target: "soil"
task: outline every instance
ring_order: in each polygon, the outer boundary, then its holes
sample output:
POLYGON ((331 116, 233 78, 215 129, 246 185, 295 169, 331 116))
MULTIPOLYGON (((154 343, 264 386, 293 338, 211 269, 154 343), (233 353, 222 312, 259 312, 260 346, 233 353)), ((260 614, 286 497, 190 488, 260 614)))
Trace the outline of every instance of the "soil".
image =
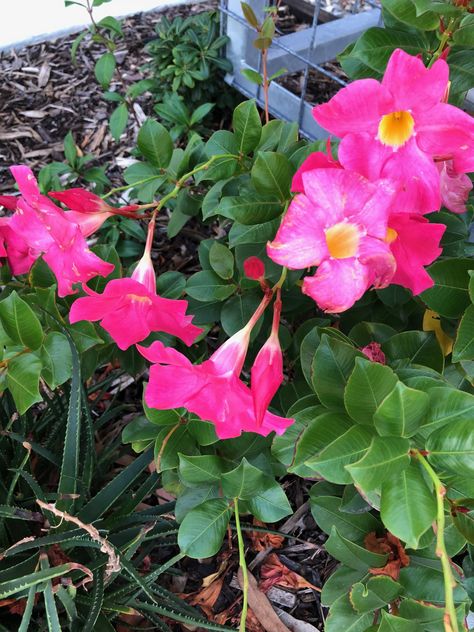
MULTIPOLYGON (((331 76, 312 68, 309 69, 306 89, 305 94, 305 100, 311 104, 318 104, 326 102, 340 90, 348 80, 347 77, 336 60, 322 65, 321 68, 335 77, 340 81, 337 81, 331 76)), ((300 71, 287 74, 276 80, 278 83, 296 95, 301 96, 304 85, 304 71, 300 71)))

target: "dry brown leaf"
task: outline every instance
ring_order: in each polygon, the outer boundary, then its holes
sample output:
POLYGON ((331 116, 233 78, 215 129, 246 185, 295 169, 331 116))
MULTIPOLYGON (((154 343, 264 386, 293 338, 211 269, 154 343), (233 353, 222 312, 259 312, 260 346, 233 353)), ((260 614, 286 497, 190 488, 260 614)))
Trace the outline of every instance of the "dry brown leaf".
POLYGON ((38 79, 38 85, 41 89, 42 88, 46 86, 49 80, 51 72, 51 68, 47 62, 44 62, 41 67, 39 72, 38 79))
POLYGON ((190 605, 198 606, 201 608, 208 618, 212 620, 214 616, 213 608, 221 592, 224 579, 224 576, 214 581, 209 585, 196 593, 186 596, 189 600, 190 605))
MULTIPOLYGON (((256 579, 249 571, 248 576, 249 581, 248 598, 249 605, 258 621, 267 632, 292 632, 283 623, 273 609, 268 599, 264 593, 259 590, 256 579)), ((242 569, 238 570, 238 579, 241 587, 243 587, 242 569)))
POLYGON ((399 539, 388 532, 382 537, 377 537, 375 532, 371 532, 365 537, 364 544, 367 550, 376 553, 388 555, 387 563, 384 567, 378 568, 373 568, 369 569, 370 573, 374 575, 387 575, 396 581, 399 577, 400 569, 409 565, 410 559, 399 539))
MULTIPOLYGON (((263 551, 269 548, 275 548, 273 549, 281 548, 284 542, 284 537, 274 534, 257 531, 253 531, 249 533, 249 538, 252 544, 252 549, 255 551, 263 551)), ((266 527, 265 523, 261 522, 254 518, 253 523, 255 526, 262 527, 266 527)))
POLYGON ((310 588, 319 591, 321 589, 315 586, 298 574, 291 570, 282 563, 276 554, 270 554, 262 566, 261 571, 261 575, 260 588, 265 592, 271 587, 276 585, 297 590, 304 588, 310 588))

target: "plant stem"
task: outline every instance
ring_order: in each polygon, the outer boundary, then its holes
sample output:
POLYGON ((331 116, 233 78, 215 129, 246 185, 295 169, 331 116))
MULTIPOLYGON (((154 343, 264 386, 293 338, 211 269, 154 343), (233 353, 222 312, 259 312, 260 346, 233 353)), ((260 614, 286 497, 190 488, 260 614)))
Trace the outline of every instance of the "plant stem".
POLYGON ((445 525, 444 498, 446 491, 444 486, 434 470, 423 455, 418 450, 413 453, 422 465, 432 481, 435 489, 437 505, 437 512, 436 555, 440 558, 443 572, 445 596, 445 605, 444 626, 446 632, 459 632, 454 601, 453 590, 457 585, 452 572, 451 561, 446 549, 444 533, 445 525))
POLYGON ((14 491, 22 470, 23 470, 30 456, 31 447, 26 441, 22 444, 26 451, 26 453, 21 462, 19 466, 14 473, 7 496, 6 501, 6 505, 10 505, 13 497, 14 491))
POLYGON ((263 84, 262 84, 264 96, 264 100, 265 122, 268 123, 269 121, 269 97, 268 93, 269 89, 268 73, 267 68, 267 63, 268 49, 264 49, 262 52, 262 60, 263 80, 263 84))
POLYGON ((240 624, 239 628, 239 632, 246 632, 246 623, 248 607, 248 586, 249 588, 248 572, 245 557, 245 552, 238 507, 238 498, 234 498, 234 506, 236 529, 238 541, 239 557, 239 564, 242 571, 243 583, 242 590, 243 588, 243 601, 240 624))
POLYGON ((150 176, 141 180, 139 180, 132 184, 125 185, 111 189, 108 193, 102 196, 101 195, 102 199, 106 199, 112 195, 119 192, 127 190, 145 183, 149 182, 161 176, 153 175, 155 176, 150 176))
POLYGON ((448 25, 442 35, 439 45, 437 49, 434 53, 429 62, 427 67, 431 68, 434 63, 439 59, 449 41, 452 34, 452 30, 454 26, 455 20, 453 17, 449 21, 448 25))

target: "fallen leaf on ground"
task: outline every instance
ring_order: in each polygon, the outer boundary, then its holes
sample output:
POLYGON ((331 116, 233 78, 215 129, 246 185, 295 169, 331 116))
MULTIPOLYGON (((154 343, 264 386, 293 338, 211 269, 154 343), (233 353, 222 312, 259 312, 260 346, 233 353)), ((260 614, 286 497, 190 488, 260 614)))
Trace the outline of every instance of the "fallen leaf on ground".
POLYGON ((270 554, 262 566, 261 571, 261 576, 260 587, 264 592, 268 591, 271 587, 276 585, 293 589, 309 588, 320 591, 320 588, 318 588, 298 574, 291 570, 282 563, 276 554, 270 554))
POLYGON ((387 554, 388 558, 385 566, 380 568, 370 568, 369 572, 374 575, 387 575, 396 581, 399 577, 400 569, 409 565, 411 558, 407 555, 403 546, 398 538, 388 532, 382 537, 377 537, 375 532, 371 532, 365 537, 364 544, 366 549, 372 552, 380 554, 387 554))
MULTIPOLYGON (((253 531, 248 534, 252 545, 252 550, 259 552, 259 551, 263 551, 269 548, 279 548, 283 545, 284 539, 282 536, 275 534, 257 531, 253 531)), ((254 518, 253 522, 254 526, 261 527, 266 527, 265 523, 261 522, 254 518)))
MULTIPOLYGON (((267 632, 290 632, 289 628, 285 626, 273 609, 267 597, 258 587, 257 582, 253 575, 249 571, 248 576, 249 583, 248 594, 248 599, 249 605, 257 619, 267 632)), ((242 569, 238 570, 238 578, 240 586, 243 587, 242 569)))

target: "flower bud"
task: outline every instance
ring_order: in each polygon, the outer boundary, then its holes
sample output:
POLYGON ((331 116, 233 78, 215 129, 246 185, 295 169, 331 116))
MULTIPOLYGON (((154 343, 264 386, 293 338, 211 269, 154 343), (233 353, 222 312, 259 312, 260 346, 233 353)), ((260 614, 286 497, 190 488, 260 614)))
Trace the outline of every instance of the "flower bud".
POLYGON ((244 271, 246 277, 254 280, 258 280, 264 277, 265 273, 265 267, 263 262, 259 258, 255 256, 251 256, 245 260, 243 265, 244 271))

